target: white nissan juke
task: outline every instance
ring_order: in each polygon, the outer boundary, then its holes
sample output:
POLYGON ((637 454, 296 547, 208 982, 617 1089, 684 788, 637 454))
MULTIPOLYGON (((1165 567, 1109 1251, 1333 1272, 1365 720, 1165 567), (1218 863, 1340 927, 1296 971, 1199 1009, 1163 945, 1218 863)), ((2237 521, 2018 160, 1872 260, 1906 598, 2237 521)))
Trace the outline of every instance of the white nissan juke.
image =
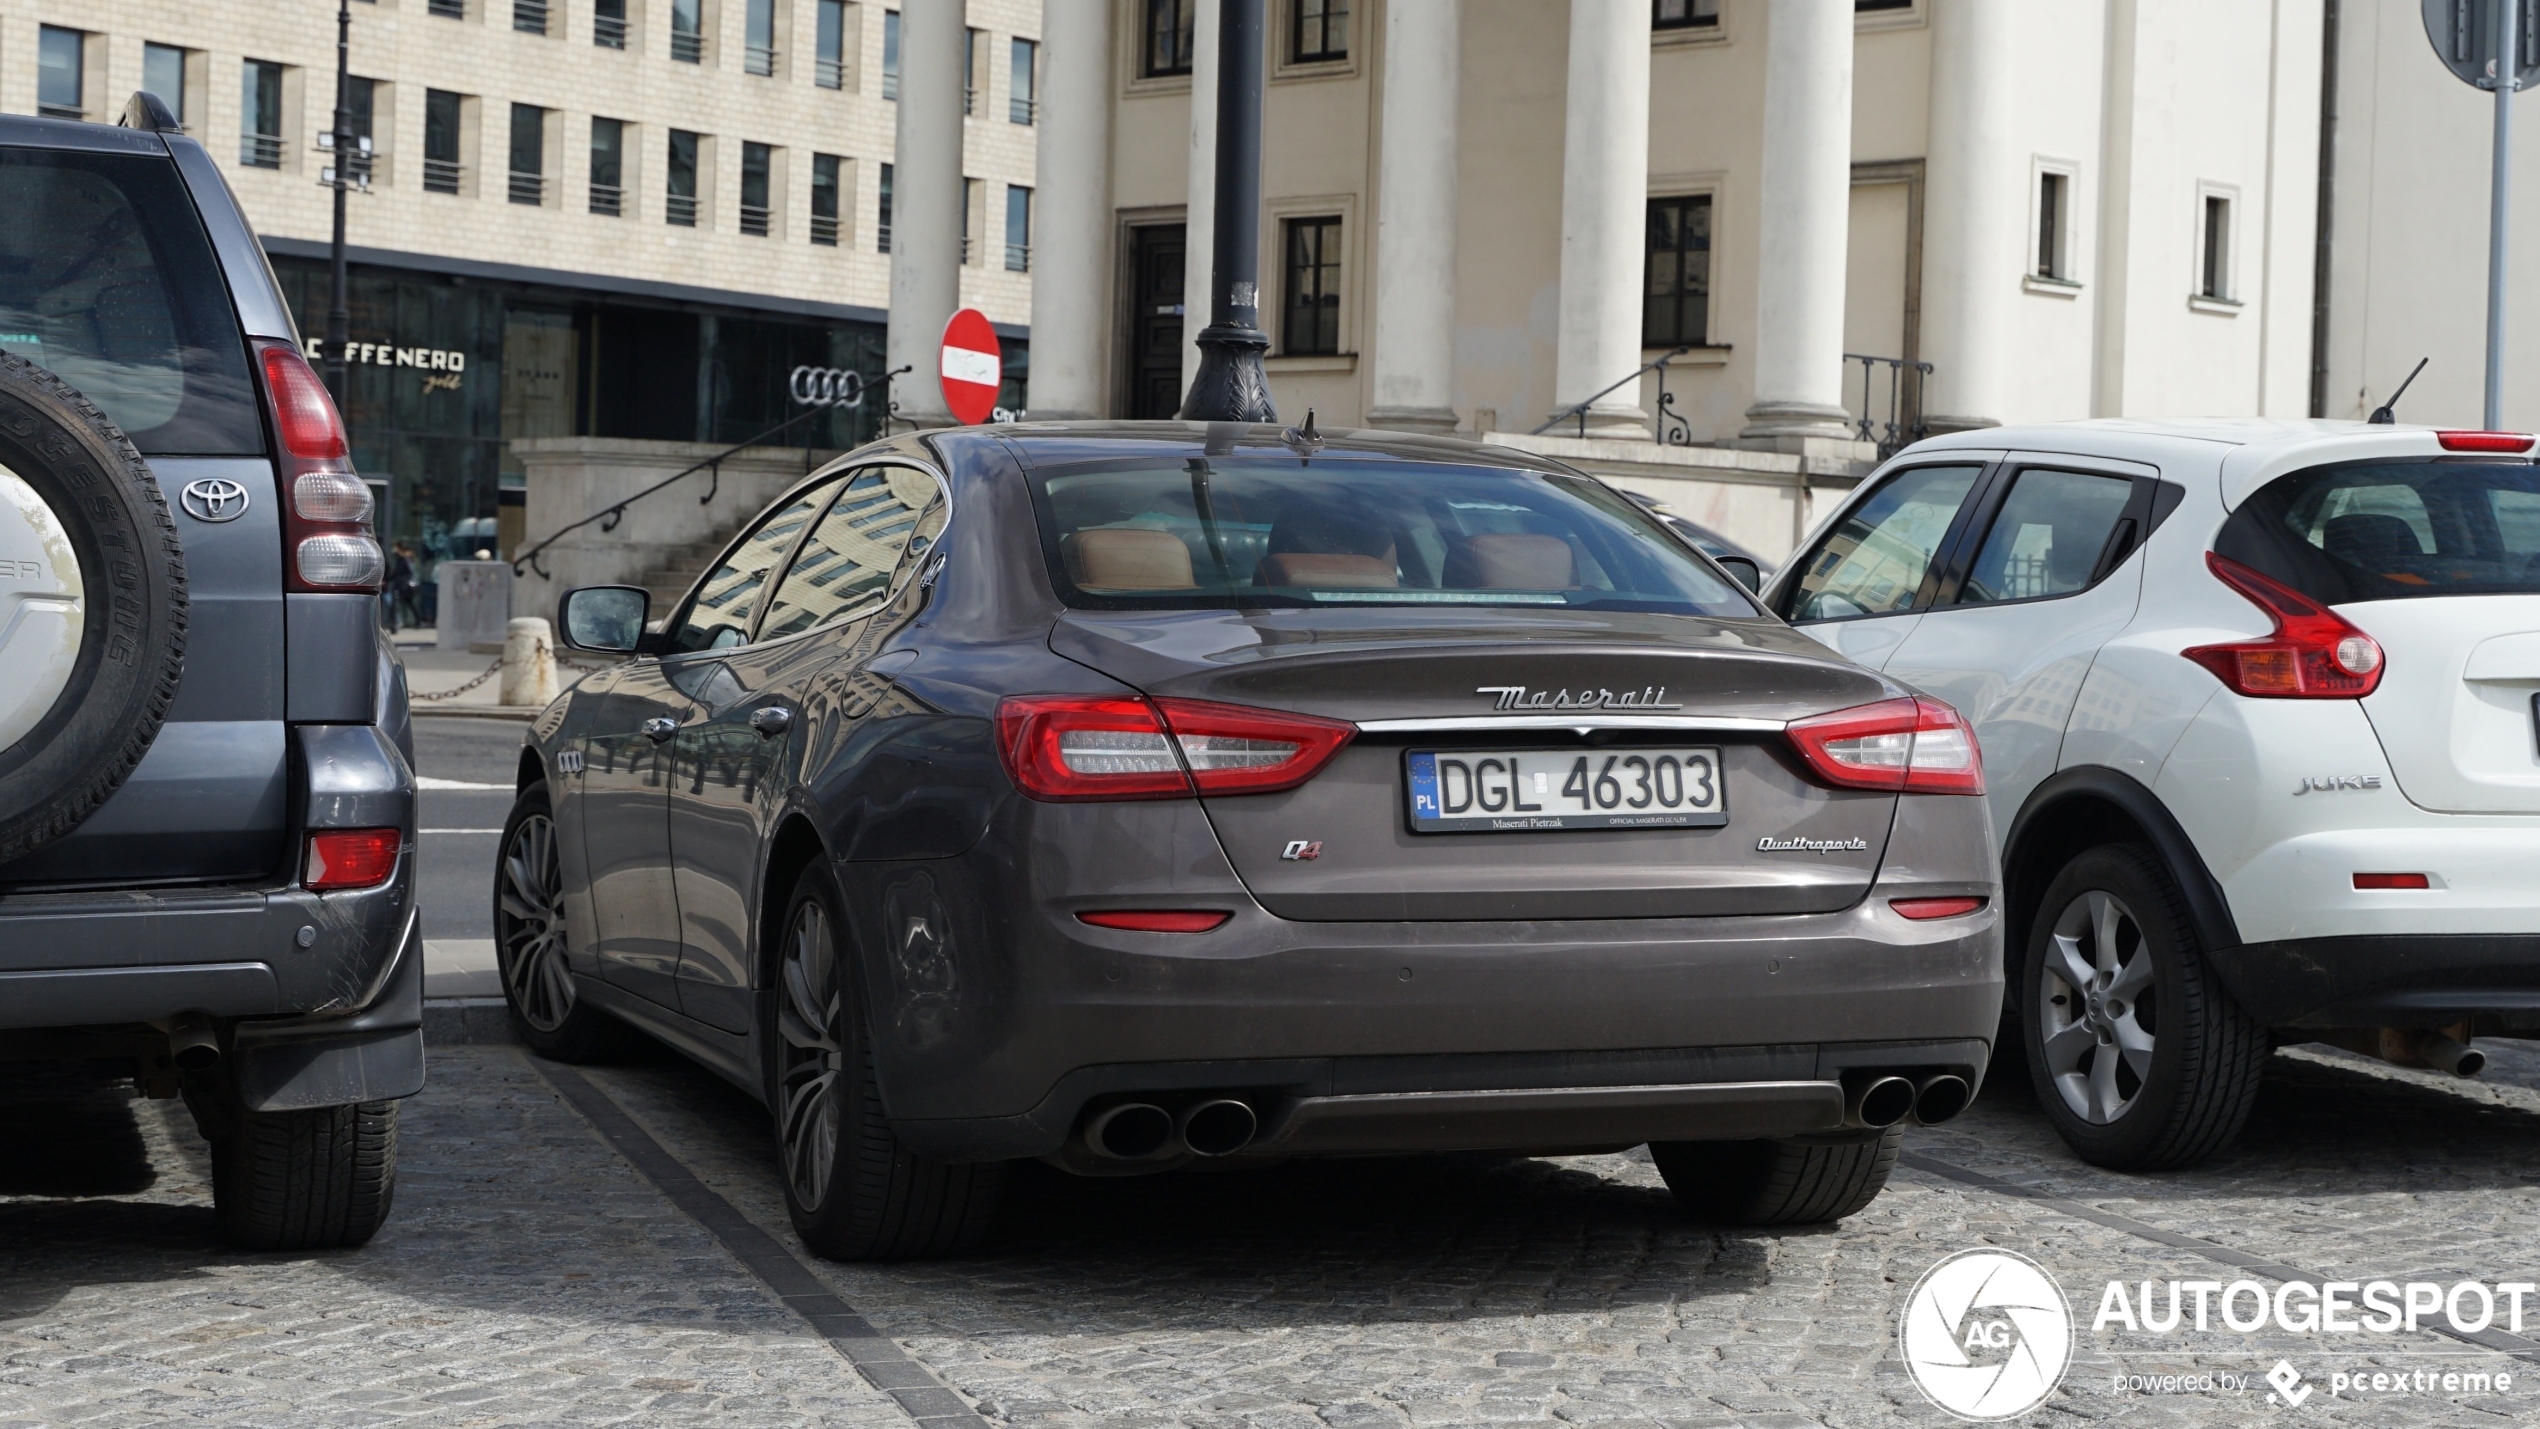
POLYGON ((2101 421, 1972 431, 1918 443, 1862 482, 1767 591, 1777 612, 1838 651, 1945 699, 1976 723, 2004 851, 2009 1006, 2041 1104, 2066 1142, 2092 1163, 2145 1170, 2211 1155, 2243 1126, 2271 1048, 2311 1040, 2468 1075, 2481 1065, 2472 1037, 2540 1037, 2540 513, 2533 435, 2319 421, 2101 421))

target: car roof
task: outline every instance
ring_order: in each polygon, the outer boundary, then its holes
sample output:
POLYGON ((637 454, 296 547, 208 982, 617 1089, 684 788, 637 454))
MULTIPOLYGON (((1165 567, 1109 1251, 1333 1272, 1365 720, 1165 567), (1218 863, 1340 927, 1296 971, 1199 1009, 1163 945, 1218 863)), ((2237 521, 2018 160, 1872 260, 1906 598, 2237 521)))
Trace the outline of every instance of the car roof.
POLYGON ((2250 494, 2287 472, 2326 464, 2356 461, 2420 459, 2445 455, 2434 427, 2416 424, 2376 425, 2351 420, 2254 418, 2099 418, 2058 423, 1969 429, 1923 440, 1899 455, 1923 455, 1966 450, 2082 455, 2140 462, 2159 467, 2165 476, 2192 482, 2213 473, 2225 508, 2235 508, 2250 494))
POLYGON ((979 444, 993 443, 1032 468, 1044 468, 1126 455, 1174 460, 1243 454, 1300 457, 1321 461, 1378 460, 1426 462, 1574 475, 1580 474, 1556 461, 1516 449, 1453 438, 1364 429, 1321 428, 1318 446, 1286 439, 1298 429, 1271 423, 1210 423, 1190 421, 1091 421, 1004 423, 928 433, 928 440, 952 463, 979 451, 979 444))
POLYGON ((157 133, 110 124, 15 115, 0 115, 0 149, 41 149, 116 152, 168 157, 168 146, 157 133))

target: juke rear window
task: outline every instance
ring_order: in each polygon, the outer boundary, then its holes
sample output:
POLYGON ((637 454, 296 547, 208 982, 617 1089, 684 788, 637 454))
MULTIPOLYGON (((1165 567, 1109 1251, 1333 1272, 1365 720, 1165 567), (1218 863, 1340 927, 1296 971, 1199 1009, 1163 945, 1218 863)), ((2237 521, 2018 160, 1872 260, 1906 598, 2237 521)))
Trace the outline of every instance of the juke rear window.
POLYGON ((137 155, 0 148, 0 349, 45 367, 96 402, 145 455, 235 455, 263 453, 265 443, 242 336, 226 286, 191 200, 169 162, 137 155))
POLYGON ((2217 553, 2265 573, 2326 604, 2448 595, 2540 593, 2540 469, 2527 463, 2424 460, 2324 467, 2283 477, 2254 494, 2227 520, 2214 545, 2217 553))
POLYGON ((1436 464, 1236 456, 1201 460, 1085 464, 1032 474, 1031 487, 1053 583, 1065 603, 1082 609, 1169 609, 1435 605, 1549 607, 1742 618, 1759 614, 1755 604, 1648 514, 1595 481, 1552 473, 1436 464))

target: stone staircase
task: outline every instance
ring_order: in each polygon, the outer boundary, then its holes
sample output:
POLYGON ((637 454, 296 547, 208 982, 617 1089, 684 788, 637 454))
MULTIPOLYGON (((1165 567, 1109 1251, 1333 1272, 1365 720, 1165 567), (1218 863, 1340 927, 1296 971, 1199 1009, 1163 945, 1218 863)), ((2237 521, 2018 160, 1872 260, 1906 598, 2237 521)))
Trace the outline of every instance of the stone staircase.
POLYGON ((710 538, 675 548, 669 560, 648 570, 635 582, 650 591, 652 619, 658 620, 666 617, 678 601, 695 583, 739 531, 737 525, 710 538))

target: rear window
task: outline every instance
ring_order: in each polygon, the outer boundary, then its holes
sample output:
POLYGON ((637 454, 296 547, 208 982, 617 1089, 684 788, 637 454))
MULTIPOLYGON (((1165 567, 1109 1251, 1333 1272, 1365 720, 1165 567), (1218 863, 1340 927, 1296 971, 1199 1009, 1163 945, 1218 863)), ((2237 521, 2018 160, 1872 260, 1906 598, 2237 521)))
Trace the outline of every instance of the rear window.
POLYGON ((95 401, 147 455, 261 454, 265 446, 244 346, 226 287, 193 207, 170 162, 143 156, 0 148, 0 348, 47 368, 95 401))
POLYGON ((1085 465, 1032 475, 1033 495, 1054 582, 1066 603, 1082 608, 1141 609, 1438 605, 1558 607, 1730 617, 1754 617, 1757 606, 1648 514, 1592 479, 1543 473, 1445 465, 1237 457, 1202 461, 1085 465))
POLYGON ((2251 496, 2226 523, 2214 546, 2219 554, 2263 572, 2327 604, 2441 595, 2540 593, 2540 471, 2528 463, 2421 461, 2322 468, 2281 478, 2251 496))

